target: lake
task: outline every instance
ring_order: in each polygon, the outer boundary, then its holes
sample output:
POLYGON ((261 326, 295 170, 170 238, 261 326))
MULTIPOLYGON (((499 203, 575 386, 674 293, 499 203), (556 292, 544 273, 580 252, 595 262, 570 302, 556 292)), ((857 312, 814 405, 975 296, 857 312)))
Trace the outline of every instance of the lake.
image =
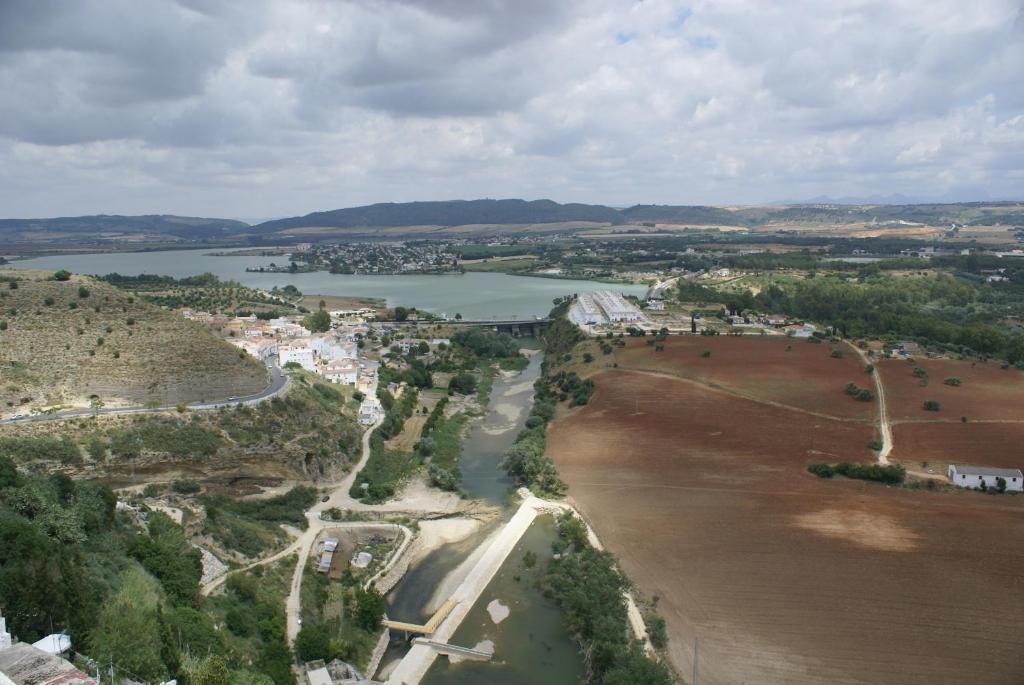
POLYGON ((210 272, 225 280, 235 280, 247 286, 267 289, 292 284, 305 294, 374 297, 384 298, 391 307, 400 305, 453 316, 457 313, 468 319, 523 319, 546 315, 551 309, 553 299, 564 295, 610 289, 627 294, 642 296, 648 288, 642 285, 612 285, 589 281, 514 276, 498 273, 475 273, 443 275, 340 275, 323 272, 291 274, 246 272, 246 268, 286 262, 283 256, 211 256, 208 249, 130 253, 103 253, 48 256, 12 262, 12 267, 51 270, 65 269, 78 274, 103 275, 116 272, 123 275, 156 274, 178 278, 210 272))

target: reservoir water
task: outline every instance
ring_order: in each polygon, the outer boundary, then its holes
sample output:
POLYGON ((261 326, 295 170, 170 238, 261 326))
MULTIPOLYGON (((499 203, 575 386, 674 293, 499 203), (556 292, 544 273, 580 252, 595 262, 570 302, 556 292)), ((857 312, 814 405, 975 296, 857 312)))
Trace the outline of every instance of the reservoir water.
POLYGON ((647 291, 644 285, 610 285, 591 281, 515 276, 505 274, 476 272, 444 275, 344 275, 321 272, 291 274, 247 272, 246 268, 286 262, 283 256, 211 256, 209 249, 128 253, 103 253, 47 256, 13 262, 12 267, 52 270, 65 269, 74 273, 97 275, 119 273, 123 275, 154 274, 179 278, 209 272, 224 280, 235 280, 247 286, 268 289, 292 284, 305 294, 377 297, 386 299, 388 306, 413 306, 435 313, 453 316, 457 313, 468 319, 525 319, 548 314, 554 298, 574 293, 587 293, 602 289, 611 289, 627 294, 641 296, 647 291))

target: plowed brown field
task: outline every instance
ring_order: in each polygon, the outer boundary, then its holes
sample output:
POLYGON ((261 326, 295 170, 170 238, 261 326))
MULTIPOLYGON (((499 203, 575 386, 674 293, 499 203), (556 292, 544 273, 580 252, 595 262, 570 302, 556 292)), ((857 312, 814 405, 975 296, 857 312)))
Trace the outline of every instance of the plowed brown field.
POLYGON ((911 361, 893 359, 880 361, 878 365, 886 390, 889 417, 897 422, 903 419, 949 419, 959 421, 962 415, 971 419, 1011 419, 1024 420, 1024 373, 1016 369, 1001 369, 997 362, 978 362, 920 359, 911 361), (940 402, 940 412, 926 411, 922 403, 929 398, 940 402), (915 365, 927 371, 927 384, 922 386, 922 380, 912 375, 915 365), (959 377, 961 386, 946 386, 943 381, 949 377, 959 377))
POLYGON ((551 425, 547 444, 575 501, 643 594, 660 596, 659 608, 669 624, 671 658, 688 681, 692 666, 694 638, 700 638, 700 684, 827 683, 978 683, 1021 684, 1024 671, 1024 618, 1020 611, 1024 589, 1024 511, 1024 498, 905 490, 843 479, 820 480, 805 472, 809 461, 870 460, 865 444, 873 432, 872 422, 850 421, 833 397, 859 368, 849 350, 843 360, 828 358, 828 347, 798 342, 755 342, 724 338, 671 339, 664 354, 644 346, 615 352, 621 368, 633 353, 636 366, 687 375, 702 359, 693 350, 713 349, 711 361, 720 363, 702 377, 799 408, 804 412, 739 397, 664 375, 611 369, 595 375, 597 390, 589 404, 551 425), (800 365, 776 367, 774 381, 739 342, 756 349, 758 362, 800 351, 800 365), (824 408, 847 421, 806 413, 824 408), (799 381, 778 390, 772 384, 795 376, 799 381), (812 369, 838 369, 833 381, 812 369), (681 369, 667 363, 676 356, 681 369))
POLYGON ((908 462, 908 466, 912 466, 911 462, 965 463, 1003 468, 1016 468, 1024 470, 1024 423, 962 423, 958 421, 939 423, 901 423, 894 427, 894 447, 893 457, 908 462))
POLYGON ((870 389, 874 384, 855 352, 846 345, 815 344, 779 336, 678 336, 666 338, 664 351, 657 352, 642 338, 627 338, 627 347, 615 350, 615 361, 620 368, 663 372, 714 386, 731 392, 842 418, 873 420, 877 409, 874 403, 859 402, 845 393, 846 383, 853 382, 870 389), (832 349, 840 349, 843 358, 831 358, 832 349), (701 356, 706 349, 712 353, 710 357, 701 356))

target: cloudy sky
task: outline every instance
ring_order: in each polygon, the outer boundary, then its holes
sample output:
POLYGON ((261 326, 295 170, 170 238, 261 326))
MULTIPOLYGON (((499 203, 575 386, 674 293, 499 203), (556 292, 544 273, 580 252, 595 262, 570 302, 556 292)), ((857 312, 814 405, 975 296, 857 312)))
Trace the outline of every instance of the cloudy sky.
POLYGON ((0 216, 32 217, 98 213, 170 213, 248 218, 283 216, 381 201, 491 197, 524 197, 624 205, 639 203, 749 203, 828 196, 902 195, 953 199, 1024 197, 1024 7, 1021 0, 813 0, 678 2, 671 0, 330 0, 0 0, 0 216))

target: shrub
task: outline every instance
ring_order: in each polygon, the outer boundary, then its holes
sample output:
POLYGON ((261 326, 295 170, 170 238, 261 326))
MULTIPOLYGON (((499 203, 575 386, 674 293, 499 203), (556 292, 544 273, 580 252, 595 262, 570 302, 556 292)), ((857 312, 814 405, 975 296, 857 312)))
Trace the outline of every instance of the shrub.
POLYGON ((928 411, 934 411, 936 412, 940 410, 940 403, 935 400, 925 400, 923 403, 923 408, 928 411))
POLYGON ((651 642, 655 647, 660 649, 666 647, 668 640, 668 635, 664 618, 655 614, 651 614, 646 617, 646 625, 651 642))
POLYGON ((196 481, 185 479, 173 481, 171 488, 173 491, 181 494, 195 494, 201 491, 201 487, 196 481))
POLYGON ((591 363, 595 360, 594 359, 593 355, 589 352, 585 352, 582 357, 584 362, 587 363, 591 363))
POLYGON ((875 369, 875 368, 873 364, 867 364, 865 368, 865 372, 869 374, 870 374, 874 373, 875 369))
POLYGON ((67 281, 71 278, 71 273, 66 270, 62 269, 57 271, 53 274, 53 278, 58 281, 67 281))
POLYGON ((705 350, 701 353, 702 358, 708 358, 712 356, 712 354, 711 350, 705 350))
POLYGON ((867 402, 874 399, 874 393, 869 389, 861 387, 852 382, 847 384, 846 389, 846 393, 858 400, 867 402))
POLYGON ((867 442, 867 447, 874 451, 880 451, 883 447, 883 443, 879 440, 873 439, 867 442))
POLYGON ((821 478, 832 478, 835 473, 835 469, 830 464, 824 463, 816 463, 810 465, 807 467, 809 472, 821 478))
POLYGON ((917 378, 924 378, 928 375, 924 368, 917 366, 915 366, 912 371, 912 375, 917 378))
POLYGON ((843 353, 841 350, 835 349, 831 351, 831 357, 834 358, 841 358, 843 357, 843 353))
POLYGON ((55 301, 53 297, 47 296, 44 300, 44 305, 47 306, 51 306, 53 305, 55 301))
POLYGON ((961 385, 961 380, 959 377, 955 377, 951 376, 944 379, 944 384, 955 387, 961 385))
POLYGON ((78 289, 78 297, 83 299, 89 297, 90 291, 84 286, 80 286, 78 289))

